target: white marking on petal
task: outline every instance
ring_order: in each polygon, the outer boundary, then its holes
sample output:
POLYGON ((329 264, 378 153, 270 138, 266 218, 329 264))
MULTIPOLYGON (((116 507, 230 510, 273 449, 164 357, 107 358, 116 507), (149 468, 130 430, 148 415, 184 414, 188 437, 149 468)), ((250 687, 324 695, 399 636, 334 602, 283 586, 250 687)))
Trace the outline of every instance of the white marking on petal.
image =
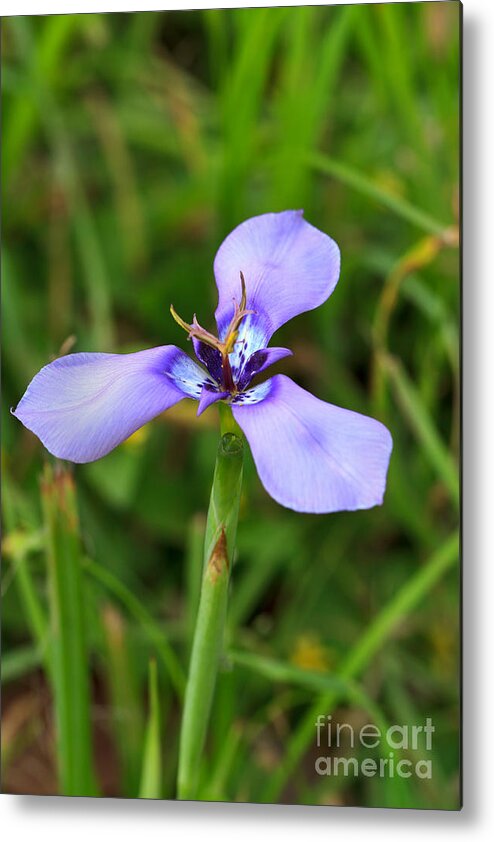
POLYGON ((265 382, 243 392, 237 395, 231 402, 237 405, 242 406, 254 405, 265 399, 269 394, 271 390, 271 379, 265 382))
POLYGON ((173 362, 168 372, 166 372, 167 376, 178 385, 182 392, 188 396, 195 399, 199 399, 204 385, 210 385, 213 389, 216 385, 204 370, 197 365, 193 360, 184 355, 179 355, 173 362))

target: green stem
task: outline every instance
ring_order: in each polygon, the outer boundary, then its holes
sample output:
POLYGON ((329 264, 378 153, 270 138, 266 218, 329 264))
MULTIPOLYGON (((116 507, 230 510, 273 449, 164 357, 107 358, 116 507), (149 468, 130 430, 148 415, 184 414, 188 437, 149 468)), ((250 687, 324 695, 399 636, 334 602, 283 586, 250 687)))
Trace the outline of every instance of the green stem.
POLYGON ((60 468, 55 472, 47 464, 41 487, 47 538, 47 559, 51 629, 51 677, 53 689, 57 738, 57 756, 60 791, 63 795, 91 796, 98 794, 92 756, 91 707, 89 668, 89 652, 87 647, 84 610, 84 589, 81 560, 81 550, 74 485, 70 474, 60 468))
POLYGON ((221 437, 218 448, 206 528, 202 587, 193 643, 185 698, 180 740, 177 795, 180 800, 194 799, 197 795, 198 772, 206 735, 224 634, 230 566, 234 551, 242 478, 243 454, 243 440, 232 431, 230 413, 224 411, 221 416, 221 437))

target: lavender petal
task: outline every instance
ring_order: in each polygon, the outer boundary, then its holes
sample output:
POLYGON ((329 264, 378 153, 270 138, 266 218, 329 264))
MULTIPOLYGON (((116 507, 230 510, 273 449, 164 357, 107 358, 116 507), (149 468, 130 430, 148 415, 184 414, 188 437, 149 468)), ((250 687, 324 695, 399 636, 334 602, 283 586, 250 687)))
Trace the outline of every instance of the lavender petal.
POLYGON ((286 211, 279 213, 270 213, 248 219, 232 231, 219 248, 214 263, 214 269, 219 296, 216 318, 220 337, 224 335, 233 313, 233 300, 240 300, 240 271, 244 273, 247 293, 247 308, 255 311, 255 315, 248 316, 242 324, 241 339, 251 330, 255 335, 255 341, 250 341, 249 354, 265 347, 274 332, 283 324, 295 316, 322 304, 332 292, 338 280, 340 263, 339 249, 332 239, 305 221, 301 211, 286 211))
POLYGON ((366 509, 382 503, 386 482, 386 477, 392 446, 391 436, 387 428, 375 419, 325 403, 295 384, 291 379, 283 375, 278 375, 250 392, 257 392, 258 401, 245 404, 234 404, 232 408, 235 419, 247 437, 260 478, 267 492, 280 504, 299 512, 326 513, 344 510, 366 509))
POLYGON ((216 402, 224 399, 229 396, 229 392, 221 392, 208 385, 203 386, 196 415, 199 416, 211 405, 216 402))
POLYGON ((221 353, 215 348, 193 337, 192 340, 196 356, 201 363, 206 367, 211 376, 217 383, 221 383, 222 379, 222 360, 221 353))
POLYGON ((251 354, 240 373, 237 380, 238 388, 242 390, 246 389, 252 378, 264 371, 269 367, 284 358, 293 354, 290 349, 279 347, 271 347, 258 350, 251 354))
MULTIPOLYGON (((147 422, 185 397, 189 396, 191 377, 202 371, 176 346, 163 346, 130 354, 78 353, 62 357, 47 365, 34 377, 13 413, 25 426, 37 435, 49 452, 60 458, 79 463, 94 461, 105 455, 147 422), (187 371, 190 378, 185 385, 167 373, 174 371, 183 375, 187 371), (185 363, 183 358, 189 361, 193 369, 185 363)), ((202 382, 198 388, 198 398, 202 387, 202 382)))

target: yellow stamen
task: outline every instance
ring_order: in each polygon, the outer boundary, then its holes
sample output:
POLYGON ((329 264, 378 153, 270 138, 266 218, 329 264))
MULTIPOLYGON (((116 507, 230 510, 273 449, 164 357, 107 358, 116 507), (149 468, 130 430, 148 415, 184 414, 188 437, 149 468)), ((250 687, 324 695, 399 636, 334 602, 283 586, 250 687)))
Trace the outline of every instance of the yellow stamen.
POLYGON ((177 313, 172 305, 170 305, 170 312, 175 321, 189 334, 192 330, 192 326, 184 321, 177 313))
POLYGON ((233 352, 235 344, 237 340, 238 336, 238 330, 232 330, 227 336, 224 343, 224 347, 223 354, 227 355, 233 352))
POLYGON ((240 310, 242 311, 246 309, 247 298, 246 295, 246 288, 245 279, 242 271, 240 271, 241 289, 242 293, 241 295, 240 310))
POLYGON ((183 328, 187 333, 189 338, 195 337, 202 342, 216 349, 221 353, 223 360, 222 364, 228 386, 231 391, 235 388, 228 359, 228 355, 232 353, 238 340, 239 328, 242 321, 247 315, 256 311, 246 309, 247 299, 245 278, 242 271, 240 271, 241 291, 241 299, 239 305, 235 303, 233 316, 223 341, 206 330, 199 325, 195 315, 192 324, 185 322, 177 313, 172 304, 170 307, 170 313, 179 326, 183 328))

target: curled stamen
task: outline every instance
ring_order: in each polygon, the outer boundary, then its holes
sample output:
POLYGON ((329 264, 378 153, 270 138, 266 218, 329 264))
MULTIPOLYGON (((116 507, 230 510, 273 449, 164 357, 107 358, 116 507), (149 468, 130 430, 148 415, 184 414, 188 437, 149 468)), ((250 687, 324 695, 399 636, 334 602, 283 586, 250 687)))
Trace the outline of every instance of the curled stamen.
POLYGON ((242 271, 240 271, 241 288, 242 292, 240 305, 240 309, 243 310, 245 309, 247 301, 246 296, 246 288, 245 279, 242 271))
POLYGON ((186 323, 176 312, 172 304, 170 310, 172 316, 179 326, 183 328, 187 333, 190 340, 193 337, 210 346, 222 352, 222 344, 219 339, 199 325, 195 314, 194 316, 192 324, 186 323))
POLYGON ((241 297, 240 304, 234 303, 234 313, 223 342, 201 326, 200 327, 195 314, 191 325, 179 316, 171 304, 170 311, 172 316, 179 326, 187 332, 189 340, 193 337, 206 344, 216 349, 221 353, 223 360, 223 367, 227 374, 226 379, 228 383, 232 382, 231 371, 228 375, 229 368, 228 355, 232 353, 238 338, 239 327, 242 321, 247 315, 255 313, 257 311, 246 309, 247 299, 245 278, 242 271, 240 271, 241 291, 241 297))
POLYGON ((193 328, 180 317, 175 310, 174 306, 171 303, 170 308, 170 312, 175 321, 188 333, 190 334, 193 328))
POLYGON ((239 328, 242 321, 247 315, 256 313, 256 311, 251 309, 246 309, 247 302, 246 285, 244 275, 240 270, 241 292, 240 306, 234 301, 234 313, 226 334, 226 337, 224 341, 225 351, 228 354, 232 352, 237 341, 239 328))

